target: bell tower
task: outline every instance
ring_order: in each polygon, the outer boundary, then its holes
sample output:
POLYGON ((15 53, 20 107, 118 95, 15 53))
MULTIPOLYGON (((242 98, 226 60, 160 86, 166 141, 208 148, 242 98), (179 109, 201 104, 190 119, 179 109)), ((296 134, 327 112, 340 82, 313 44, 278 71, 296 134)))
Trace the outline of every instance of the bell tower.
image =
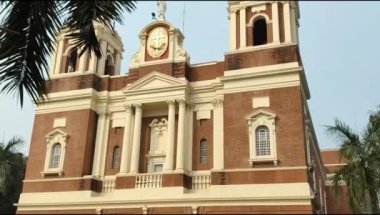
POLYGON ((85 73, 96 73, 98 76, 107 75, 111 76, 120 74, 120 68, 122 56, 122 52, 124 51, 122 42, 120 36, 115 32, 111 32, 105 25, 98 23, 94 23, 95 33, 99 41, 102 54, 101 58, 99 60, 92 52, 91 57, 88 50, 79 57, 80 50, 75 49, 73 40, 68 38, 68 34, 71 33, 67 28, 61 30, 57 37, 57 46, 50 72, 50 77, 61 77, 75 75, 85 73))
POLYGON ((298 43, 299 11, 298 1, 228 1, 228 11, 230 35, 230 51, 241 50, 259 47, 264 48, 281 44, 294 43, 298 43))

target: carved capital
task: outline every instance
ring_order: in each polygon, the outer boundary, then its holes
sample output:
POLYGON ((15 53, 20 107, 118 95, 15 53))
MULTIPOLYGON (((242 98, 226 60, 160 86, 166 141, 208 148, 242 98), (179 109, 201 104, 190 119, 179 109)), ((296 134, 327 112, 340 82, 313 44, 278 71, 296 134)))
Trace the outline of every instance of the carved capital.
POLYGON ((222 99, 214 99, 212 102, 213 106, 217 108, 223 107, 223 104, 224 100, 222 99))
POLYGON ((168 107, 174 107, 175 103, 175 100, 169 100, 165 102, 170 106, 168 107))
POLYGON ((110 115, 111 114, 107 111, 98 111, 97 113, 99 117, 100 118, 104 118, 110 115))
POLYGON ((191 111, 192 111, 195 105, 192 103, 187 103, 186 108, 191 111))
POLYGON ((130 104, 126 104, 124 105, 126 112, 131 112, 132 111, 132 107, 134 107, 130 104))
POLYGON ((133 104, 133 107, 135 107, 135 110, 138 111, 138 110, 141 111, 142 105, 141 103, 137 103, 133 104))
POLYGON ((180 106, 182 106, 186 105, 186 101, 182 99, 180 99, 176 101, 178 102, 180 106))

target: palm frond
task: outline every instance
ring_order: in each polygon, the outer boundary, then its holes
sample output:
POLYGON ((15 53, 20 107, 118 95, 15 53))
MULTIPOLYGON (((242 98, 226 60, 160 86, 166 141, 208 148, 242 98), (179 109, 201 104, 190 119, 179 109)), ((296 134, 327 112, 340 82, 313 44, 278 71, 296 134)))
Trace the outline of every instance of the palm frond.
POLYGON ((352 161, 356 161, 361 159, 363 148, 362 150, 362 145, 359 137, 348 125, 337 119, 335 121, 335 125, 333 126, 325 126, 326 128, 325 132, 329 135, 334 137, 338 143, 340 143, 341 146, 340 151, 342 157, 347 160, 352 161))
POLYGON ((0 37, 0 84, 4 84, 0 91, 3 93, 17 93, 22 108, 24 97, 24 90, 36 104, 39 98, 43 100, 47 91, 44 76, 48 76, 48 65, 47 58, 53 49, 55 34, 60 26, 58 14, 58 7, 56 1, 8 1, 4 8, 5 18, 0 25, 13 31, 3 31, 0 37), (18 32, 19 34, 13 33, 18 32))
POLYGON ((67 35, 74 40, 74 44, 78 50, 82 50, 79 54, 80 57, 88 49, 95 54, 98 58, 102 56, 101 50, 98 39, 95 34, 94 25, 94 21, 102 24, 112 31, 115 31, 111 23, 114 21, 116 21, 122 24, 122 14, 124 10, 130 12, 135 9, 135 1, 83 1, 71 0, 67 1, 64 7, 67 9, 68 17, 65 21, 65 25, 67 25, 73 33, 67 35))
POLYGON ((13 150, 15 146, 19 145, 24 144, 24 142, 23 138, 15 136, 16 137, 13 137, 9 140, 4 149, 4 151, 11 151, 13 150))

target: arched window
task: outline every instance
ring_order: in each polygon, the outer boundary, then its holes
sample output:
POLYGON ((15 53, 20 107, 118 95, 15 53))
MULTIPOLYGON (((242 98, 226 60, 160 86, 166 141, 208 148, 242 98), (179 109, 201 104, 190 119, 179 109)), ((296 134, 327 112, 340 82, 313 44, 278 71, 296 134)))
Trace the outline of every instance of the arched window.
POLYGON ((271 154, 270 149, 271 151, 270 142, 270 136, 268 127, 264 126, 259 126, 256 130, 256 155, 259 156, 265 155, 269 155, 271 154))
POLYGON ((59 143, 55 143, 52 148, 51 151, 50 161, 49 164, 49 168, 58 168, 60 163, 61 155, 61 144, 59 143))
POLYGON ((114 75, 114 66, 113 57, 112 59, 111 55, 107 55, 107 57, 105 63, 104 75, 110 75, 110 76, 114 75))
POLYGON ((120 153, 120 149, 119 146, 115 146, 113 152, 112 167, 112 169, 116 169, 119 168, 120 153))
POLYGON ((207 159, 208 150, 207 141, 204 137, 202 140, 201 138, 200 145, 200 163, 203 164, 207 163, 208 157, 207 159))
POLYGON ((78 55, 77 53, 77 49, 73 49, 68 57, 68 61, 67 72, 68 73, 74 72, 76 70, 77 60, 78 55))
POLYGON ((255 21, 253 27, 253 45, 259 45, 266 44, 267 42, 267 25, 265 19, 259 19, 255 21))

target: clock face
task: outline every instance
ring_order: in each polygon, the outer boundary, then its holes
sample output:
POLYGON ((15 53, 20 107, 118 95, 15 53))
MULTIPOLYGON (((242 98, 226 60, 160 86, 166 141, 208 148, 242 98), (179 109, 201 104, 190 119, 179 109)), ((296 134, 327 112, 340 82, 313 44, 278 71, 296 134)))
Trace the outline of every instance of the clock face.
POLYGON ((150 31, 148 38, 147 45, 147 49, 148 53, 151 57, 156 58, 162 56, 165 52, 168 46, 168 34, 165 28, 161 27, 157 27, 150 31))

